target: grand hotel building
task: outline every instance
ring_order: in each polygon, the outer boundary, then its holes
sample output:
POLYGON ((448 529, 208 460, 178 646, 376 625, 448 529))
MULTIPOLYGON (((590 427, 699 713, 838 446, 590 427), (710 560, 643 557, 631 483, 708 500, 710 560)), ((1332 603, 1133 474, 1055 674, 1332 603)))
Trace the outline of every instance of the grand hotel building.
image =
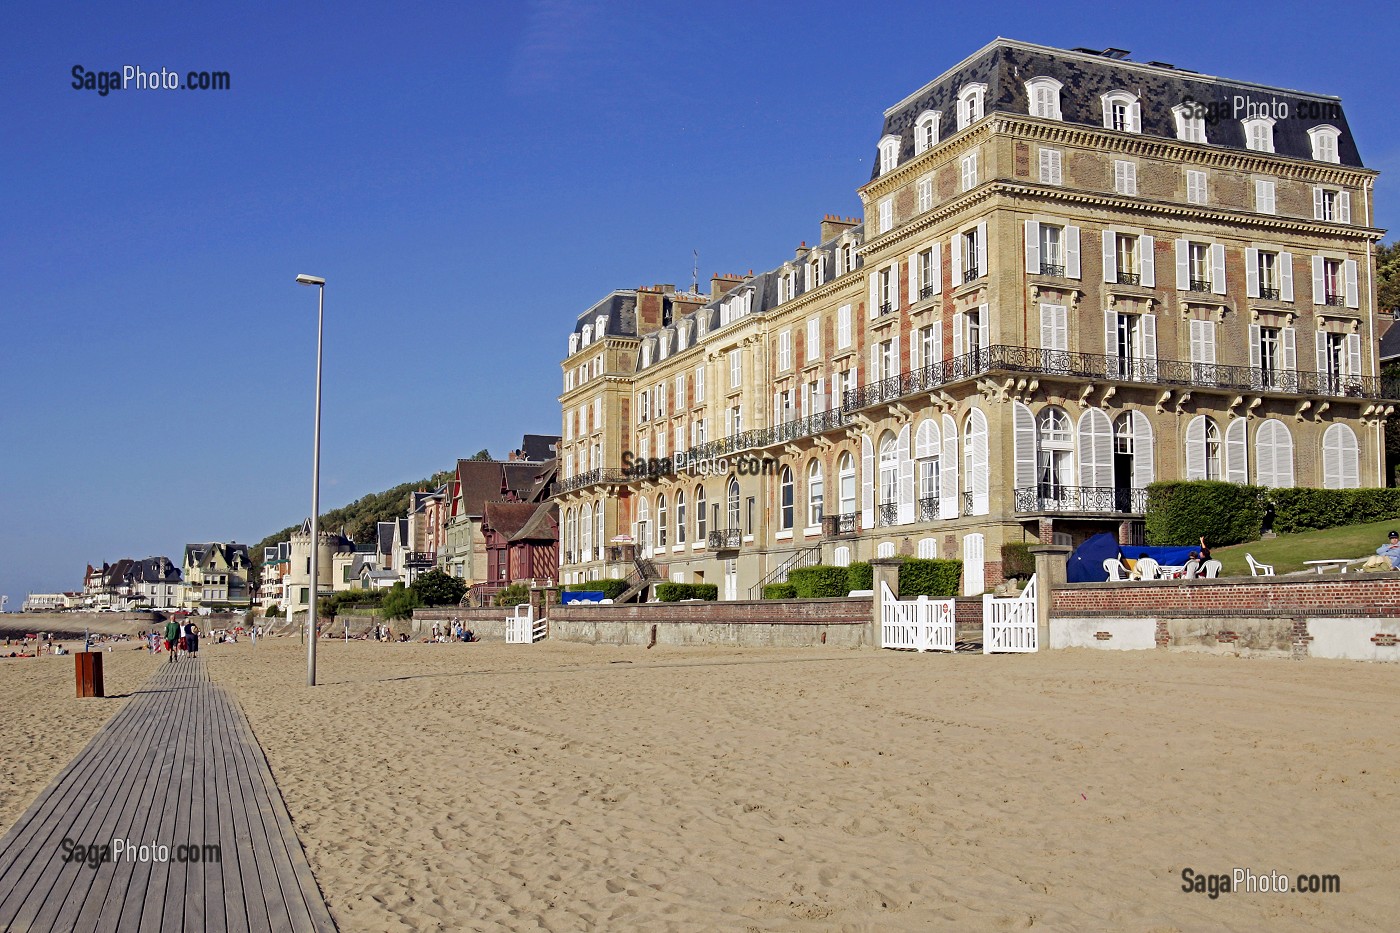
POLYGON ((873 176, 860 190, 865 220, 826 217, 816 244, 757 276, 713 278, 709 295, 679 293, 667 285, 613 292, 577 318, 563 365, 561 472, 561 580, 633 575, 719 584, 722 598, 748 598, 793 566, 902 554, 962 558, 969 595, 999 583, 1004 542, 1074 542, 1108 529, 1130 543, 1140 533, 1149 482, 1174 478, 1338 488, 1380 484, 1383 420, 1398 392, 1379 378, 1374 336, 1372 171, 1363 166, 1337 98, 1211 77, 1160 63, 1132 63, 1122 51, 1060 50, 998 38, 885 112, 873 176), (671 469, 638 476, 624 469, 626 455, 671 461, 671 469))

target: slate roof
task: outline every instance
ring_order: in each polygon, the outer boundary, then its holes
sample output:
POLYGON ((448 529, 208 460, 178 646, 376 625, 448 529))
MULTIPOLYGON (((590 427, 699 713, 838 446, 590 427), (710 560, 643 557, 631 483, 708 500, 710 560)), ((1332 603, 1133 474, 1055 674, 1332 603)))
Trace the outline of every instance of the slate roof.
MULTIPOLYGON (((940 141, 958 133, 956 114, 957 93, 964 85, 981 82, 988 86, 983 113, 999 111, 1023 115, 1029 112, 1025 81, 1046 75, 1062 82, 1061 107, 1064 122, 1103 128, 1100 96, 1112 90, 1128 90, 1140 96, 1142 135, 1177 139, 1173 108, 1189 98, 1222 115, 1206 126, 1207 147, 1246 150, 1245 132, 1232 104, 1236 96, 1258 103, 1281 102, 1288 105, 1289 118, 1274 122, 1275 154, 1307 160, 1313 159, 1308 129, 1325 124, 1339 129, 1338 154, 1342 166, 1363 166, 1339 98, 1207 75, 1160 63, 1141 63, 1080 51, 1061 50, 999 37, 886 112, 881 136, 900 135, 900 164, 914 156, 913 124, 927 110, 941 110, 940 141), (1319 110, 1315 116, 1300 112, 1299 103, 1307 110, 1319 110)), ((879 155, 873 161, 871 178, 879 177, 879 155)))
POLYGON ((1400 320, 1390 326, 1384 333, 1379 342, 1379 357, 1382 364, 1400 358, 1400 320))
POLYGON ((158 584, 173 584, 182 582, 182 571, 168 557, 149 557, 136 562, 133 571, 133 578, 135 582, 140 582, 158 584))
POLYGON ((520 500, 530 500, 537 487, 537 478, 541 473, 552 469, 553 459, 546 463, 534 463, 522 461, 494 461, 458 460, 454 490, 454 514, 471 517, 484 515, 484 504, 499 501, 511 495, 520 500))
POLYGON ((485 505, 483 528, 489 528, 508 540, 512 540, 514 536, 529 523, 541 506, 534 503, 520 502, 490 502, 485 505))
POLYGON ((521 449, 528 460, 538 462, 555 459, 557 446, 562 437, 555 435, 524 434, 522 441, 521 449))
POLYGON ((377 554, 388 554, 392 551, 396 526, 396 521, 379 521, 376 529, 377 541, 377 554))
POLYGON ((557 541, 559 536, 558 529, 558 508, 554 502, 545 502, 537 505, 534 512, 521 528, 509 537, 510 542, 523 541, 557 541))
POLYGON ((581 335, 584 325, 593 325, 599 315, 607 315, 606 336, 636 337, 637 333, 636 324, 636 290, 616 290, 602 299, 586 311, 578 316, 573 332, 581 335))

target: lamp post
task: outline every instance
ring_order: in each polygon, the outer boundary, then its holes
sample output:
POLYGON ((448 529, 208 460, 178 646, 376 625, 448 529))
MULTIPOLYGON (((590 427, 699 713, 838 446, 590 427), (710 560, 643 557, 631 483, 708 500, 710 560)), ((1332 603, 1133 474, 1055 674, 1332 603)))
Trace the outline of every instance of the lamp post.
POLYGON ((318 594, 319 508, 319 468, 321 421, 322 343, 325 278, 300 273, 296 278, 298 284, 318 287, 318 312, 315 405, 313 440, 313 461, 312 502, 310 524, 310 552, 309 567, 310 577, 307 640, 308 649, 307 664, 307 685, 313 688, 316 684, 316 630, 318 594))

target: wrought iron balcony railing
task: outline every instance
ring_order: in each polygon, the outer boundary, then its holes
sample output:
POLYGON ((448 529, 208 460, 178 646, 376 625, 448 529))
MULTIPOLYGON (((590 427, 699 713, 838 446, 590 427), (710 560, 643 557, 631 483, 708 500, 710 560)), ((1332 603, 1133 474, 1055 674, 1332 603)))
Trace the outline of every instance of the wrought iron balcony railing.
POLYGON ((1323 303, 1325 306, 1338 307, 1346 307, 1346 295, 1342 294, 1329 292, 1324 295, 1323 303))
POLYGON ((1123 285, 1136 286, 1141 285, 1141 275, 1137 273, 1117 271, 1117 284, 1123 285))
POLYGON ((1259 297, 1261 300, 1276 301, 1280 300, 1280 290, 1276 287, 1261 286, 1259 289, 1259 297))
POLYGON ((1210 279, 1189 278, 1188 290, 1192 292, 1201 293, 1209 293, 1213 290, 1210 279))
POLYGON ((894 502, 878 503, 876 515, 878 526, 883 527, 891 526, 896 524, 898 520, 898 504, 894 502))
POLYGON ((929 298, 936 294, 937 288, 933 283, 926 283, 921 286, 919 293, 920 300, 929 298))
POLYGON ((1033 487, 1019 487, 1014 490, 1014 510, 1019 513, 1045 512, 1050 513, 1108 513, 1141 514, 1146 512, 1147 490, 1138 488, 1092 487, 1041 484, 1033 487))
POLYGON ((885 301, 878 304, 877 315, 880 316, 888 315, 894 311, 894 306, 890 301, 885 301))
POLYGON ((405 557, 405 565, 409 567, 423 567, 433 565, 436 561, 436 554, 432 552, 406 552, 405 557))
POLYGON ((852 512, 840 514, 824 516, 822 522, 823 534, 829 538, 841 538, 854 537, 859 531, 859 513, 852 512))
POLYGON ((735 528, 710 531, 707 537, 708 549, 717 551, 732 550, 737 550, 740 546, 742 539, 741 529, 735 528))
POLYGON ((980 270, 975 266, 967 268, 964 272, 963 279, 964 284, 969 283, 977 279, 981 276, 980 270))
POLYGON ((966 491, 962 493, 962 515, 971 515, 975 514, 975 493, 971 491, 966 491))
POLYGON ((919 509, 919 521, 925 521, 934 520, 940 518, 940 498, 937 496, 931 496, 918 499, 919 509))
POLYGON ((564 493, 588 486, 603 483, 616 483, 625 482, 628 478, 626 471, 613 468, 599 468, 575 475, 564 480, 558 484, 559 493, 564 493))
POLYGON ((1040 276, 1064 278, 1065 276, 1065 265, 1061 263, 1054 263, 1042 261, 1040 265, 1040 276))

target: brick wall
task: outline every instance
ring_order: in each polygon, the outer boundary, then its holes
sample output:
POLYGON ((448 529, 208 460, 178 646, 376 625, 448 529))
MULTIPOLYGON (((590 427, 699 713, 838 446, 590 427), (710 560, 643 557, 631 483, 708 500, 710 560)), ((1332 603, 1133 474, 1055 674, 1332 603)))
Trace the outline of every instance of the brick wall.
POLYGON ((1274 578, 1245 578, 1206 580, 1088 584, 1069 584, 1053 591, 1052 615, 1064 617, 1111 617, 1140 616, 1185 618, 1194 616, 1227 618, 1231 616, 1400 617, 1400 573, 1383 573, 1274 578))
POLYGON ((873 613, 872 598, 847 597, 826 599, 731 601, 595 605, 576 605, 552 607, 547 615, 551 621, 570 622, 720 623, 724 624, 793 625, 869 624, 873 613))

